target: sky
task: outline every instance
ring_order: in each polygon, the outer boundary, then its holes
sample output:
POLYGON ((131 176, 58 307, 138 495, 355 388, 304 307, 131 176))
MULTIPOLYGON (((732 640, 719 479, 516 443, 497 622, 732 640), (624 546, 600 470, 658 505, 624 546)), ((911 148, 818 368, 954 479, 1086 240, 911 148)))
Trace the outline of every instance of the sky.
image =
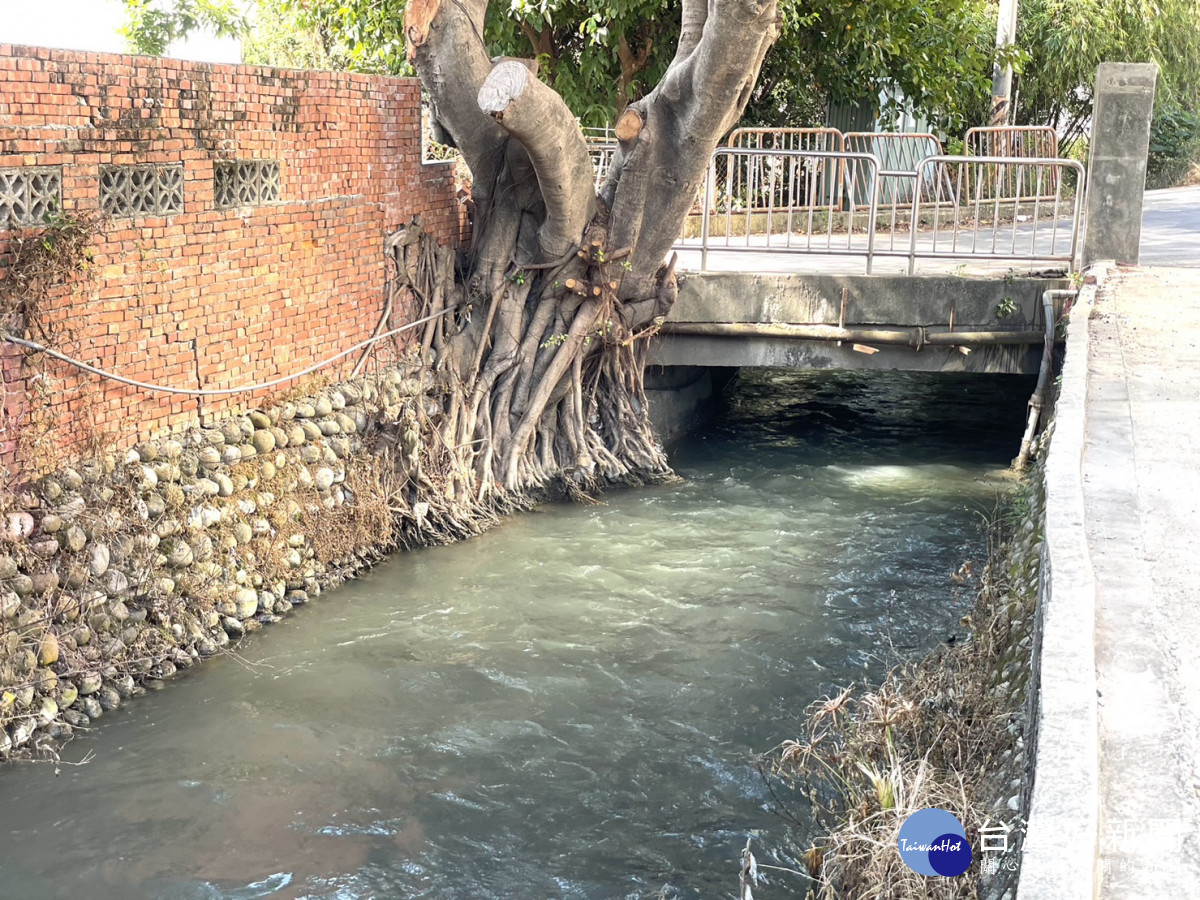
MULTIPOLYGON (((124 22, 124 7, 121 0, 0 0, 0 43, 27 44, 67 49, 113 52, 126 52, 124 40, 116 31, 124 22)), ((208 62, 240 62, 240 43, 236 40, 198 34, 170 48, 168 56, 208 62)))

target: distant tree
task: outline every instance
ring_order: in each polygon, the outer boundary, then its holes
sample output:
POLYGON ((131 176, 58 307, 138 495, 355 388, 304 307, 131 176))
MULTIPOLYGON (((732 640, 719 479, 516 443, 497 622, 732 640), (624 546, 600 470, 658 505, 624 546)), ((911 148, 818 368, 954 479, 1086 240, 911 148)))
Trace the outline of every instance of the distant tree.
POLYGON ((126 9, 126 23, 120 30, 132 52, 150 55, 163 55, 172 43, 196 31, 208 31, 223 37, 236 37, 247 33, 250 24, 242 4, 236 0, 124 0, 126 9))
POLYGON ((321 33, 301 18, 301 12, 297 7, 274 0, 258 0, 254 12, 253 23, 242 40, 243 61, 248 64, 310 69, 323 69, 342 68, 326 48, 326 42, 321 33))
MULTIPOLYGON (((746 116, 759 122, 781 124, 822 115, 825 96, 843 103, 872 106, 887 119, 900 103, 953 133, 987 116, 993 60, 998 57, 995 47, 996 5, 982 0, 814 0, 783 5, 782 35, 767 60, 746 116)), ((1016 51, 1009 47, 998 55, 1005 62, 1013 59, 1016 51)))
POLYGON ((1016 41, 1027 59, 1015 82, 1016 117, 1020 123, 1053 125, 1069 145, 1085 133, 1091 119, 1093 82, 1099 62, 1156 62, 1160 69, 1156 103, 1157 117, 1176 111, 1200 112, 1200 0, 1022 0, 1016 41))

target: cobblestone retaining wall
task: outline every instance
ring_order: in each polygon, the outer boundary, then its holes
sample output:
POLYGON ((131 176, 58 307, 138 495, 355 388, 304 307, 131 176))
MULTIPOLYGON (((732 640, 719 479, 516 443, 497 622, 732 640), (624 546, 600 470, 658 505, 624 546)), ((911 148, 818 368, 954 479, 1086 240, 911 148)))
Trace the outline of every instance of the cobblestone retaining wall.
MULTIPOLYGON (((375 449, 391 446, 390 472, 416 479, 427 386, 414 363, 228 418, 210 427, 190 427, 161 440, 140 442, 118 455, 86 460, 39 479, 4 516, 0 544, 0 757, 52 754, 61 741, 137 693, 145 692, 251 630, 262 627, 378 557, 397 537, 390 504, 403 503, 403 492, 380 497, 375 449)), ((422 503, 406 514, 411 528, 422 528, 422 503)))

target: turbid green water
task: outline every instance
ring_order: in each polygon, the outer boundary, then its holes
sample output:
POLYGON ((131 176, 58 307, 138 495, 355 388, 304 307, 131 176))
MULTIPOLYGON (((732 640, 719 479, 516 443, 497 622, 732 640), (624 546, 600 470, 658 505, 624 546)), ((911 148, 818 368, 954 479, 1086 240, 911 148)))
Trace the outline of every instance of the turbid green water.
MULTIPOLYGON (((614 494, 604 506, 556 506, 513 519, 479 539, 401 556, 239 644, 236 657, 215 659, 170 687, 104 717, 64 758, 92 757, 83 767, 23 766, 0 771, 0 898, 595 898, 732 897, 741 847, 752 832, 761 860, 790 837, 752 765, 752 755, 791 735, 803 706, 862 672, 882 646, 921 650, 955 632, 966 601, 953 598, 949 576, 966 557, 980 558, 980 513, 993 509, 1001 470, 1016 453, 1029 380, 956 376, 761 372, 741 380, 713 427, 683 445, 673 458, 685 484, 614 494)), ((800 896, 804 883, 783 875, 755 896, 800 896)))

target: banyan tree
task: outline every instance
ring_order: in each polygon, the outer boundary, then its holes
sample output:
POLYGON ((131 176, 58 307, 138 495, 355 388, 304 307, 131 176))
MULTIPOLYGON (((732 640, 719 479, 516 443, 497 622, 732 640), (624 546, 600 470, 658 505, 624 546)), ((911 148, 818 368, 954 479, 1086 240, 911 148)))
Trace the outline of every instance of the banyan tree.
POLYGON ((490 57, 482 37, 486 0, 409 0, 405 24, 408 51, 429 97, 435 133, 459 149, 473 177, 473 241, 461 257, 418 241, 428 252, 408 255, 407 277, 420 280, 428 323, 422 341, 445 397, 433 423, 451 459, 447 494, 477 502, 556 489, 578 495, 612 482, 637 483, 664 477, 670 470, 650 427, 642 375, 648 339, 676 299, 677 285, 671 248, 702 183, 712 151, 741 115, 778 27, 776 0, 683 0, 679 46, 660 84, 625 109, 615 128, 619 146, 599 190, 582 130, 560 95, 537 78, 536 61, 490 57))

